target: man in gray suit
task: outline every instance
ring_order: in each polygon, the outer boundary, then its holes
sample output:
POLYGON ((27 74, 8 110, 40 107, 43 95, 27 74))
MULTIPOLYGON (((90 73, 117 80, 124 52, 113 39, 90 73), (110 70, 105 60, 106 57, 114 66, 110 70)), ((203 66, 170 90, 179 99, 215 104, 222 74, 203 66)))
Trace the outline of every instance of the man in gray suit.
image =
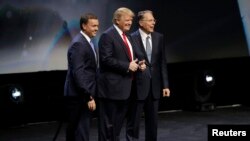
POLYGON ((68 62, 68 69, 65 83, 64 92, 66 100, 66 106, 68 114, 68 124, 66 130, 66 141, 88 141, 89 139, 90 121, 92 112, 96 109, 96 105, 94 97, 96 92, 96 75, 97 69, 98 55, 91 40, 96 34, 98 30, 99 26, 99 22, 97 18, 94 14, 88 13, 81 17, 80 22, 80 26, 81 30, 74 38, 71 43, 69 47, 67 56, 68 62))
POLYGON ((137 53, 138 58, 145 59, 147 67, 145 71, 136 71, 136 92, 137 94, 132 103, 128 118, 127 126, 126 131, 126 136, 128 141, 137 140, 139 139, 139 125, 142 112, 144 111, 145 115, 145 137, 146 141, 157 141, 157 124, 158 112, 159 100, 161 96, 166 97, 170 97, 170 92, 168 84, 167 65, 165 51, 164 39, 163 35, 159 33, 154 31, 154 28, 156 21, 153 15, 153 11, 146 10, 138 13, 139 29, 132 34, 132 38, 135 44, 135 49, 137 53))

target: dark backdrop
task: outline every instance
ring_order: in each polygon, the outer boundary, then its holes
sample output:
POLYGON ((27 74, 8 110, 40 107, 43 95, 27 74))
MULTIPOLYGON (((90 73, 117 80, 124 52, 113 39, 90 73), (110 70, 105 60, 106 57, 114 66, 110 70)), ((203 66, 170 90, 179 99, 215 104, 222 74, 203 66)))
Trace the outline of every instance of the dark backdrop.
MULTIPOLYGON (((189 1, 183 0, 172 1, 168 0, 160 0, 156 1, 150 0, 90 0, 60 1, 56 0, 40 1, 31 1, 25 0, 21 2, 17 0, 0 1, 0 27, 1 31, 0 36, 0 104, 1 120, 3 124, 35 122, 40 121, 57 120, 61 118, 63 89, 67 66, 66 53, 68 45, 71 39, 79 30, 79 14, 86 12, 95 12, 100 19, 100 31, 96 39, 97 43, 100 34, 111 24, 112 14, 117 7, 125 6, 130 8, 136 13, 141 10, 148 9, 152 10, 157 20, 156 31, 163 33, 166 38, 166 43, 171 97, 161 99, 160 110, 183 109, 191 104, 199 103, 195 98, 199 94, 195 85, 198 77, 202 76, 203 72, 210 72, 214 75, 215 85, 209 93, 209 98, 204 102, 211 102, 217 105, 239 104, 247 104, 246 98, 249 91, 243 80, 249 80, 249 61, 248 50, 245 39, 244 32, 237 2, 236 0, 212 0, 208 1, 190 0, 189 1), (20 86, 23 90, 24 98, 23 103, 16 103, 12 101, 7 89, 11 86, 20 86)), ((137 25, 135 20, 132 29, 134 31, 137 25)))

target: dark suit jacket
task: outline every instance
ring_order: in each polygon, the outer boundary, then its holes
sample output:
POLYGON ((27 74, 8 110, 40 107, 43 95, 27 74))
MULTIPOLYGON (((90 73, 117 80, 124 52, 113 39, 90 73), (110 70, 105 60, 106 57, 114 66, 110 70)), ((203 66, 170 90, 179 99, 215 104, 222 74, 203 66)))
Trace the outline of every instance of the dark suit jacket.
POLYGON ((96 75, 97 65, 95 59, 94 53, 89 43, 85 37, 81 34, 79 33, 73 40, 68 50, 67 58, 68 60, 68 70, 65 83, 64 92, 65 96, 82 96, 87 98, 88 101, 89 96, 95 96, 96 90, 95 92, 96 86, 96 75))
POLYGON ((137 56, 140 60, 145 59, 146 61, 147 67, 145 71, 141 72, 142 71, 137 71, 136 75, 137 87, 137 96, 138 100, 144 100, 147 96, 149 92, 150 88, 150 84, 152 88, 153 97, 156 99, 159 99, 162 93, 162 89, 164 88, 168 88, 168 82, 167 67, 165 51, 165 47, 164 38, 162 34, 155 32, 151 33, 152 41, 152 48, 151 63, 149 63, 146 52, 144 48, 139 30, 138 30, 131 34, 133 39, 137 56), (149 79, 151 78, 152 80, 149 79))
MULTIPOLYGON (((116 100, 123 100, 127 99, 130 95, 132 82, 132 76, 130 72, 128 72, 129 64, 130 63, 129 56, 124 43, 123 40, 114 26, 112 26, 106 30, 101 36, 99 42, 99 48, 100 68, 100 72, 98 86, 98 95, 100 98, 104 98, 116 100)), ((132 45, 132 43, 131 36, 127 35, 128 39, 132 45)))

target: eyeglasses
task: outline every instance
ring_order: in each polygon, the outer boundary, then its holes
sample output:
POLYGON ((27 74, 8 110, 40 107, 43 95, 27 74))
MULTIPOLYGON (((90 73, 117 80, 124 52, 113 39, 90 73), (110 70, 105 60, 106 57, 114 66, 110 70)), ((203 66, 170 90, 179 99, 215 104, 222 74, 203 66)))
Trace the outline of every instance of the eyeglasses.
POLYGON ((156 24, 156 19, 151 19, 149 20, 143 20, 141 21, 151 22, 155 22, 156 24))

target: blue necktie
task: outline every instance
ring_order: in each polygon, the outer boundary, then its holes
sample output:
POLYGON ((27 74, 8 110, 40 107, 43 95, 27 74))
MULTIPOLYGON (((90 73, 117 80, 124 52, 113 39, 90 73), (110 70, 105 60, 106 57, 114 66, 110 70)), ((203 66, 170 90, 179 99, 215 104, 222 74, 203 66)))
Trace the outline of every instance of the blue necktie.
POLYGON ((96 64, 98 64, 97 55, 94 45, 92 41, 90 41, 90 44, 95 56, 96 64))

